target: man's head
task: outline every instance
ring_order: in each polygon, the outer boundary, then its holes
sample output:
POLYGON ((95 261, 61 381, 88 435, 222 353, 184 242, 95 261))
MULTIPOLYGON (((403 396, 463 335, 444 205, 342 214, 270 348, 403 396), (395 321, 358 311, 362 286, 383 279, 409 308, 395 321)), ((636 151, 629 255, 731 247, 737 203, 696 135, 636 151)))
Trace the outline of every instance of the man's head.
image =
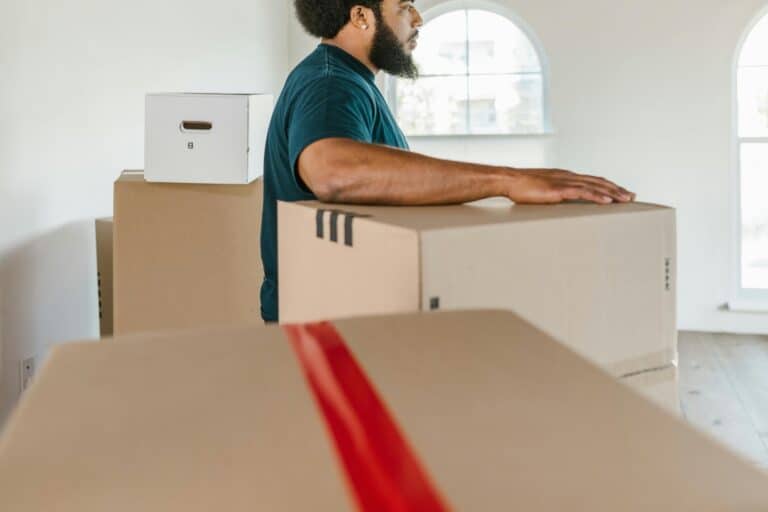
POLYGON ((296 12, 300 22, 309 34, 328 40, 336 39, 342 37, 360 44, 366 49, 369 60, 377 68, 397 76, 416 78, 418 72, 411 53, 415 47, 419 27, 424 23, 412 0, 295 0, 296 12))

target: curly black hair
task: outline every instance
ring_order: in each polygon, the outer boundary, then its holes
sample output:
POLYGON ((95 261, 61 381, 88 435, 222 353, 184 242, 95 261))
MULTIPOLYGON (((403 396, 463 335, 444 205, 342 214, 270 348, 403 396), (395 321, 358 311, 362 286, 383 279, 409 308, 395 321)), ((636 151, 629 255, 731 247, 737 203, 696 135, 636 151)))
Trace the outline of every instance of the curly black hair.
POLYGON ((321 38, 334 38, 338 33, 350 20, 350 12, 353 6, 358 5, 372 9, 377 19, 380 19, 382 0, 295 0, 294 4, 297 16, 304 29, 311 35, 321 38))

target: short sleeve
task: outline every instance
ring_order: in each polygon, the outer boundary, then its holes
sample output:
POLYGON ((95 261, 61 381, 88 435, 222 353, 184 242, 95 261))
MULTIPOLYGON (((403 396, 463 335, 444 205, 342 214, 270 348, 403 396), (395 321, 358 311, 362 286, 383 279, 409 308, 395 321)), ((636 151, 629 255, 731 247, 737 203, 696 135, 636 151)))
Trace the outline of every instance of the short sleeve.
POLYGON ((294 177, 300 187, 307 189, 298 176, 297 162, 304 149, 316 141, 327 138, 346 138, 362 142, 372 142, 372 131, 375 115, 375 104, 369 92, 360 84, 333 76, 326 76, 309 85, 297 96, 297 100, 290 113, 287 122, 289 160, 294 177))

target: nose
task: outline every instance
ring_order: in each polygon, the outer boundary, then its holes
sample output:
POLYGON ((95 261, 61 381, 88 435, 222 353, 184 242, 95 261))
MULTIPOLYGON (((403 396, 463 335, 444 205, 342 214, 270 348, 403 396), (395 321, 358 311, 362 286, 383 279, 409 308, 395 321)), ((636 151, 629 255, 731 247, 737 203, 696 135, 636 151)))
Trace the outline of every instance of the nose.
POLYGON ((416 10, 414 7, 414 19, 413 26, 417 28, 423 26, 423 19, 420 13, 417 8, 416 10))

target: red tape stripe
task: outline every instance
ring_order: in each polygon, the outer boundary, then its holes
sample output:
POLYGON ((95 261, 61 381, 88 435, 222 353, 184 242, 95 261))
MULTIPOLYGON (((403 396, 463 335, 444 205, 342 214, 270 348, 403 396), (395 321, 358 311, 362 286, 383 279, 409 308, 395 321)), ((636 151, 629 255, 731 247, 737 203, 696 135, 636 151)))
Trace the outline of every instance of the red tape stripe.
POLYGON ((369 380, 340 335, 330 323, 282 326, 290 340, 334 442, 337 454, 345 470, 347 483, 361 512, 444 512, 448 510, 418 459, 369 380))

